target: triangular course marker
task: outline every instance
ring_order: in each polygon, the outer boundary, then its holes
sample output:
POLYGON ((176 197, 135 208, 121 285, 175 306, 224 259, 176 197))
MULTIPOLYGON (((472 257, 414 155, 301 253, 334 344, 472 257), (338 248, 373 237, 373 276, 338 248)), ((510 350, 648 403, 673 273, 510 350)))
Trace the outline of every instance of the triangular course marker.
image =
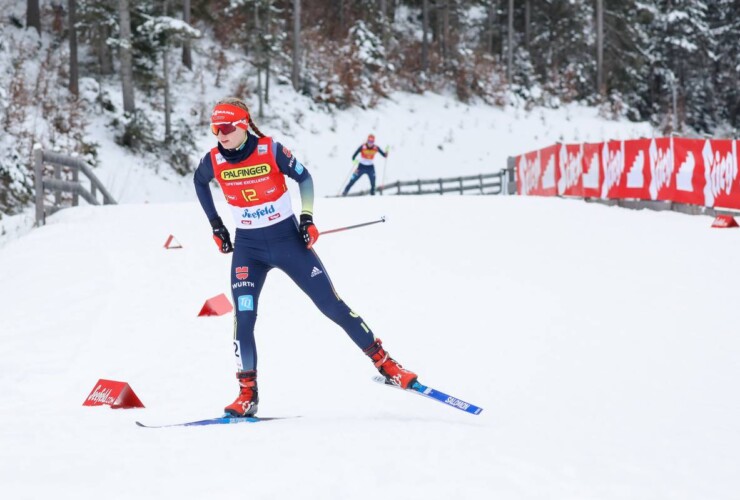
POLYGON ((232 305, 228 298, 223 294, 207 299, 198 315, 199 316, 219 316, 233 311, 232 305))
POLYGON ((183 248, 181 244, 179 242, 174 236, 170 234, 165 243, 164 246, 165 249, 179 249, 183 248))
POLYGON ((83 403, 83 406, 95 406, 108 405, 115 409, 124 408, 144 408, 143 404, 131 388, 128 383, 124 382, 103 379, 99 379, 95 386, 83 403))
POLYGON ((732 215, 718 215, 713 222, 711 227, 716 228, 726 228, 739 227, 737 222, 732 215))

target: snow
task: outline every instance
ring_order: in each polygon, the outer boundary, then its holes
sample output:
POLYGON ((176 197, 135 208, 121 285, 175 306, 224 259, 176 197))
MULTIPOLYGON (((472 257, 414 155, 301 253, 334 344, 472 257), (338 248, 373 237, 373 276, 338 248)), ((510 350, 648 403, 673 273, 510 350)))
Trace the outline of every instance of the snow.
MULTIPOLYGON (((290 149, 311 172, 317 196, 332 196, 340 193, 353 168, 351 157, 371 132, 382 149, 390 148, 388 160, 376 156, 377 185, 390 184, 398 180, 413 180, 497 172, 506 167, 506 158, 559 142, 593 142, 654 136, 649 124, 603 119, 596 109, 577 104, 564 105, 560 110, 540 108, 528 111, 513 106, 502 108, 482 104, 466 105, 450 97, 436 94, 417 95, 398 92, 372 109, 355 108, 327 113, 284 86, 273 86, 271 102, 263 119, 258 118, 254 105, 252 111, 257 127, 290 149)), ((193 199, 192 178, 179 178, 166 164, 156 166, 160 177, 150 175, 151 168, 143 165, 135 156, 120 149, 105 132, 106 128, 101 121, 95 140, 105 152, 96 173, 118 202, 186 201, 193 199)), ((188 109, 194 109, 206 102, 214 103, 225 95, 223 89, 210 89, 206 95, 181 95, 179 114, 186 117, 188 109)), ((195 140, 201 153, 193 158, 194 165, 216 143, 207 126, 203 126, 195 140)), ((353 191, 369 189, 369 181, 364 177, 353 186, 353 191)))
MULTIPOLYGON (((140 429, 133 422, 170 423, 217 416, 235 396, 231 317, 196 318, 205 299, 229 291, 229 258, 218 253, 188 177, 181 178, 166 164, 152 165, 113 143, 109 115, 92 116, 87 140, 100 144, 98 176, 121 205, 64 209, 49 218, 45 227, 31 229, 33 211, 0 219, 0 494, 4 498, 213 498, 238 495, 261 499, 468 498, 543 499, 732 499, 740 488, 737 382, 740 370, 735 309, 737 232, 710 230, 707 217, 622 210, 570 200, 466 196, 334 198, 351 170, 351 155, 370 132, 391 155, 377 162, 378 183, 494 172, 506 167, 506 158, 558 142, 583 142, 653 136, 648 125, 604 120, 594 109, 570 103, 558 110, 462 104, 444 95, 394 93, 375 108, 328 112, 284 85, 273 85, 264 118, 255 116, 256 125, 291 149, 312 173, 317 195, 314 212, 320 230, 387 217, 386 223, 322 237, 316 247, 339 293, 369 324, 394 357, 420 374, 423 382, 485 408, 478 417, 372 383, 373 367, 339 328, 325 319, 285 275, 273 271, 262 295, 258 325, 261 415, 299 418, 248 425, 201 428, 140 429), (100 377, 128 382, 147 407, 139 410, 82 407, 82 402, 100 377), (185 247, 178 250, 162 249, 170 233, 185 247)), ((235 79, 217 87, 201 69, 209 60, 195 52, 195 70, 173 82, 174 116, 195 125, 218 99, 231 94, 245 72, 236 62, 228 66, 235 79)), ((204 124, 194 138, 202 156, 215 144, 204 124)), ((104 83, 102 90, 120 110, 120 91, 104 83)), ((98 92, 93 81, 80 86, 92 99, 98 92)), ((353 189, 368 188, 364 177, 353 189)))
POLYGON ((370 325, 394 357, 419 373, 426 383, 485 408, 477 417, 372 383, 373 367, 340 329, 324 318, 286 276, 274 270, 263 292, 258 330, 261 416, 300 416, 291 420, 206 428, 141 429, 133 421, 159 424, 216 416, 236 396, 229 316, 196 318, 204 299, 229 291, 229 258, 218 253, 196 201, 69 208, 50 217, 47 224, 0 247, 0 443, 0 488, 5 498, 215 498, 242 494, 254 498, 445 498, 732 499, 738 490, 740 401, 736 387, 740 372, 735 293, 740 271, 733 263, 740 232, 710 229, 709 217, 610 208, 573 200, 509 197, 450 196, 404 197, 317 199, 316 212, 320 230, 386 215, 389 222, 322 237, 316 247, 339 293, 370 325), (139 410, 82 407, 82 402, 100 377, 128 382, 147 407, 139 410), (171 233, 185 248, 165 251, 162 246, 171 233))

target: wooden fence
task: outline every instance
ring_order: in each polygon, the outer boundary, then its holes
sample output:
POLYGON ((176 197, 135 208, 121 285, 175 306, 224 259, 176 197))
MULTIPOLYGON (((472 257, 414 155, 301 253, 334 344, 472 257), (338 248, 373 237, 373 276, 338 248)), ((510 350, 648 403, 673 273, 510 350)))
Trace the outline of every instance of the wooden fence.
POLYGON ((36 225, 41 225, 45 223, 45 217, 57 211, 66 206, 62 196, 63 191, 72 193, 71 206, 78 206, 80 196, 91 205, 110 204, 117 204, 113 198, 93 172, 89 165, 80 159, 51 152, 47 152, 37 147, 34 151, 34 162, 36 197, 36 225), (47 206, 46 189, 53 192, 53 203, 47 206), (82 172, 89 182, 89 190, 80 180, 80 172, 82 172), (62 179, 63 167, 67 167, 64 175, 72 180, 62 179), (51 171, 51 176, 46 175, 47 171, 51 171), (98 201, 98 193, 103 199, 98 201), (45 168, 48 164, 52 168, 45 168))
MULTIPOLYGON (((499 172, 466 176, 408 181, 398 181, 375 188, 378 194, 407 195, 442 194, 466 194, 495 195, 504 194, 508 191, 507 176, 508 169, 503 169, 499 172)), ((370 194, 370 190, 364 190, 348 194, 347 196, 361 196, 370 194)))

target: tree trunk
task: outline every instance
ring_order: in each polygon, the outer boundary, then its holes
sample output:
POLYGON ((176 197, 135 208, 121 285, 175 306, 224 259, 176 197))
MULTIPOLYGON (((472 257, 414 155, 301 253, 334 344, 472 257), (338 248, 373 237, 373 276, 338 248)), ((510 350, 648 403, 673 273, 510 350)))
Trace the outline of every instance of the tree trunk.
POLYGON ((95 34, 95 52, 98 59, 101 75, 111 75, 113 72, 113 66, 111 50, 107 43, 110 34, 109 29, 105 24, 99 24, 94 28, 95 34))
POLYGON ((422 70, 426 72, 428 70, 429 54, 429 43, 428 39, 429 25, 429 5, 428 0, 423 0, 422 5, 422 24, 423 30, 422 53, 422 70))
POLYGON ((133 68, 131 42, 131 34, 129 4, 128 0, 119 0, 120 45, 120 58, 122 89, 123 107, 125 113, 134 113, 135 109, 133 75, 133 68))
POLYGON ((509 0, 508 5, 508 25, 507 36, 508 40, 507 47, 507 78, 509 85, 511 85, 513 73, 513 45, 514 41, 513 32, 513 0, 509 0))
MULTIPOLYGON (((184 66, 188 68, 188 70, 192 70, 192 58, 191 43, 189 39, 185 39, 183 42, 182 51, 182 62, 184 66)), ((183 20, 186 24, 190 25, 191 21, 191 17, 190 13, 191 9, 191 0, 183 0, 183 20)))
POLYGON ((262 69, 264 54, 264 40, 263 25, 260 24, 259 15, 259 2, 255 2, 255 24, 257 27, 257 46, 256 50, 257 84, 258 108, 258 115, 261 119, 263 116, 263 104, 262 81, 262 69))
POLYGON ((292 83, 295 90, 299 90, 300 82, 300 34, 301 28, 300 13, 301 9, 300 0, 293 0, 293 36, 292 71, 292 83))
POLYGON ((597 52, 597 93, 604 95, 605 91, 603 68, 603 40, 604 42, 603 25, 604 9, 603 0, 596 0, 596 12, 597 20, 596 18, 597 52))
POLYGON ((169 78, 168 49, 165 47, 162 54, 163 60, 163 65, 164 79, 163 83, 164 87, 164 101, 165 123, 165 141, 168 142, 172 138, 171 115, 170 89, 169 78))
POLYGON ((527 50, 529 49, 530 38, 531 18, 531 0, 525 0, 525 38, 524 43, 527 50))
POLYGON ((444 63, 446 64, 449 58, 450 50, 450 29, 449 12, 450 10, 449 5, 452 0, 445 0, 443 7, 442 24, 443 28, 442 45, 442 54, 444 63))
POLYGON ((490 0, 488 12, 486 35, 486 49, 489 54, 493 54, 493 50, 494 46, 493 42, 494 40, 494 30, 496 15, 497 0, 490 0))
POLYGON ((380 2, 381 31, 382 42, 385 49, 387 49, 388 39, 388 27, 387 4, 387 0, 379 0, 380 2))
POLYGON ((76 0, 68 0, 69 37, 70 63, 70 71, 69 90, 75 97, 79 97, 79 78, 78 57, 76 28, 76 0))
POLYGON ((38 34, 40 34, 40 13, 39 0, 27 0, 27 11, 26 28, 34 27, 37 31, 38 34))
POLYGON ((339 4, 338 13, 338 17, 339 21, 338 24, 338 28, 336 32, 338 38, 343 36, 344 32, 345 20, 345 0, 340 0, 339 4))
MULTIPOLYGON (((170 89, 169 74, 168 51, 167 41, 162 52, 163 74, 164 107, 165 119, 165 142, 169 142, 172 137, 171 116, 170 89)), ((164 0, 163 5, 163 15, 167 17, 169 9, 169 0, 164 0)))
POLYGON ((269 36, 269 44, 266 51, 265 72, 265 90, 264 94, 265 98, 265 103, 269 105, 270 73, 271 75, 271 59, 273 48, 273 37, 271 36, 273 32, 272 26, 273 20, 272 6, 273 0, 268 0, 267 6, 266 25, 267 33, 269 36))

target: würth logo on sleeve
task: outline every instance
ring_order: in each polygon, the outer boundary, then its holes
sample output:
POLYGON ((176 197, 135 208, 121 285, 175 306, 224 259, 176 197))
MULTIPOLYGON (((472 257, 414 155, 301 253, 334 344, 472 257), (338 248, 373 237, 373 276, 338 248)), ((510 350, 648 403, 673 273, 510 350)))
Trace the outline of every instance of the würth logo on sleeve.
POLYGON ((236 267, 235 271, 237 279, 242 280, 243 280, 248 278, 248 266, 243 266, 239 267, 236 267))

